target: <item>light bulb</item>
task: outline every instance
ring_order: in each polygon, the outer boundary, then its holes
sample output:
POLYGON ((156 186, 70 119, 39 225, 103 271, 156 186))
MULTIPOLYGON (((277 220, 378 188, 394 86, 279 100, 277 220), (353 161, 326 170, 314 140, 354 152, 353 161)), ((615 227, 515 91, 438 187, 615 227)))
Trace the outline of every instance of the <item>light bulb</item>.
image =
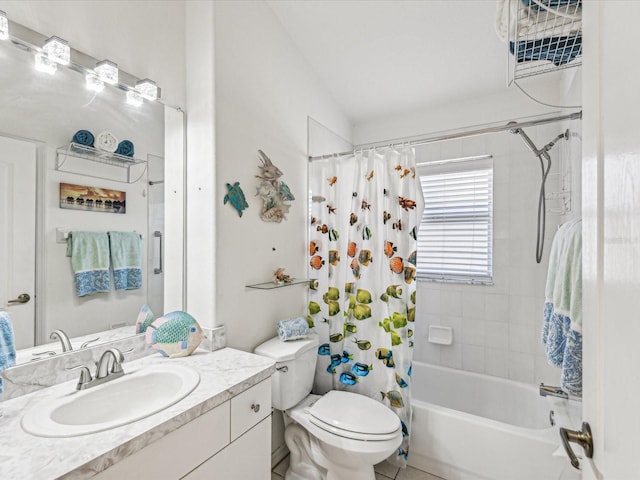
POLYGON ((0 10, 0 40, 4 40, 8 39, 9 36, 8 19, 5 12, 0 10))
POLYGON ((92 73, 87 73, 85 78, 86 82, 85 84, 87 89, 93 91, 97 93, 101 92, 104 88, 104 82, 96 75, 92 73))
POLYGON ((135 91, 131 90, 130 90, 126 92, 126 99, 127 103, 136 107, 140 107, 143 103, 143 99, 142 95, 135 91))
POLYGON ((107 83, 112 84, 118 84, 118 71, 117 64, 108 60, 104 60, 99 62, 98 62, 94 70, 100 79, 107 83))
POLYGON ((49 59, 54 62, 64 65, 68 65, 70 62, 70 49, 68 42, 56 36, 51 36, 45 43, 43 49, 49 59))
POLYGON ((145 98, 152 100, 156 100, 158 97, 158 88, 155 82, 149 79, 144 79, 136 82, 136 90, 145 98))
POLYGON ((48 56, 39 53, 35 55, 35 66, 36 70, 52 75, 56 72, 57 68, 57 63, 49 59, 48 56))

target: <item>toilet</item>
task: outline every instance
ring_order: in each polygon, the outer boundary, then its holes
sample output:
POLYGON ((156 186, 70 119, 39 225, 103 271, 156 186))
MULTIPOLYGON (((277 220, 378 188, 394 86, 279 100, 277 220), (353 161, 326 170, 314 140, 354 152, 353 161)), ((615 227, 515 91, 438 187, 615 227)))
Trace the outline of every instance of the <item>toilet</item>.
POLYGON ((399 417, 387 407, 376 400, 355 393, 333 390, 322 396, 311 394, 317 357, 318 337, 313 335, 303 339, 285 342, 276 337, 262 344, 255 349, 256 354, 276 360, 276 372, 272 377, 272 404, 274 408, 282 411, 285 421, 285 441, 291 453, 290 464, 285 480, 375 480, 374 465, 389 457, 401 445, 402 431, 399 417))

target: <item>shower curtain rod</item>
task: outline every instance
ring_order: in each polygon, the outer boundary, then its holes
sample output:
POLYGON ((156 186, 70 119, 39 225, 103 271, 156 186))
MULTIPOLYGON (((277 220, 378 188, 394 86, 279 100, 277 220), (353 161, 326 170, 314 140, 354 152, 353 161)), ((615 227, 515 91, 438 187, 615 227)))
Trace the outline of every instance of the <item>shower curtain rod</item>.
POLYGON ((364 151, 370 148, 390 147, 401 146, 417 146, 442 141, 493 133, 520 128, 524 128, 566 120, 582 119, 582 111, 569 114, 528 121, 514 123, 510 123, 493 127, 487 127, 479 129, 453 133, 443 134, 410 141, 404 141, 392 140, 388 142, 377 142, 378 146, 359 146, 353 150, 332 154, 308 157, 309 161, 319 160, 336 156, 348 155, 358 151, 364 151))

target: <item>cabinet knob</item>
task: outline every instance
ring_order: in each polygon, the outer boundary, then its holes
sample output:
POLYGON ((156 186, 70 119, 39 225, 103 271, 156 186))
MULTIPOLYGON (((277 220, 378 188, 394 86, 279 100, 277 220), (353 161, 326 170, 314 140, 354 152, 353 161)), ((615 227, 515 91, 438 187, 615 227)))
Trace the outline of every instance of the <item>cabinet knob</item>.
POLYGON ((252 403, 251 408, 255 413, 259 412, 260 408, 260 404, 253 404, 252 403))

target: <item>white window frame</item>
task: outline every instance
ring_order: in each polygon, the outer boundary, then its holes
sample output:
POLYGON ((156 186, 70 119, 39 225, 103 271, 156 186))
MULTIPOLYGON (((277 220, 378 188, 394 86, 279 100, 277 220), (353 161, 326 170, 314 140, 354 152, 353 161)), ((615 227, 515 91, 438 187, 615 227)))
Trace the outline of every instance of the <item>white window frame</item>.
POLYGON ((418 172, 425 202, 425 208, 418 234, 418 248, 417 279, 421 281, 493 285, 493 159, 491 155, 479 156, 427 162, 418 164, 418 172), (443 259, 438 263, 437 258, 443 259))

